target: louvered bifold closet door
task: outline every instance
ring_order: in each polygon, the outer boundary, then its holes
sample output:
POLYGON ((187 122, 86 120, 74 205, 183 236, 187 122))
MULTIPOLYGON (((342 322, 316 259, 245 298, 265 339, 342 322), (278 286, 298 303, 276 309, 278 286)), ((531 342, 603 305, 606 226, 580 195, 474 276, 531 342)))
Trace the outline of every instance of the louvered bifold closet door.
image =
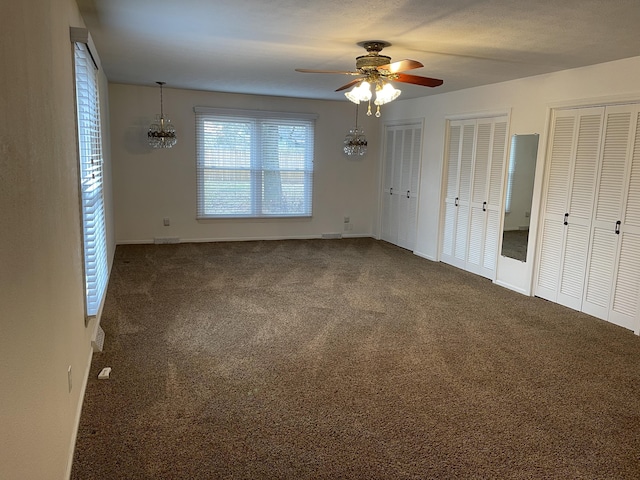
POLYGON ((537 272, 536 295, 575 309, 581 309, 590 228, 597 172, 604 107, 555 111, 552 127, 542 229, 542 240, 537 272))
POLYGON ((466 269, 477 274, 484 275, 483 268, 483 256, 485 244, 486 210, 486 202, 488 187, 488 168, 490 161, 490 157, 493 128, 492 121, 478 121, 472 180, 470 204, 469 209, 470 220, 469 225, 469 237, 466 269))
POLYGON ((398 234, 398 245, 411 250, 415 250, 416 240, 417 208, 418 202, 419 169, 420 165, 422 128, 418 125, 414 126, 409 125, 403 128, 402 143, 402 169, 399 196, 400 210, 398 234))
POLYGON ((506 147, 507 117, 478 120, 470 206, 470 224, 467 263, 467 270, 492 279, 495 275, 500 234, 501 205, 506 147))
POLYGON ((397 241, 397 227, 398 223, 396 210, 398 202, 397 201, 398 187, 394 185, 400 180, 394 177, 397 169, 394 169, 394 155, 396 147, 396 129, 390 127, 386 128, 384 167, 382 214, 381 229, 381 239, 395 244, 397 241))
POLYGON ((640 106, 633 113, 636 122, 632 148, 630 148, 631 156, 625 195, 626 202, 623 206, 623 216, 620 228, 620 245, 609 320, 614 323, 634 330, 636 334, 640 334, 640 106))
POLYGON ((410 250, 414 250, 416 243, 416 232, 419 178, 421 154, 422 124, 407 124, 405 125, 385 125, 385 148, 383 190, 381 237, 384 240, 410 250))
POLYGON ((449 140, 447 172, 447 190, 445 200, 445 214, 443 236, 443 243, 441 261, 466 269, 468 246, 471 188, 473 162, 475 151, 475 135, 476 121, 472 120, 452 121, 449 128, 449 140))
POLYGON ((560 263, 564 249, 564 229, 563 222, 567 207, 567 200, 569 189, 569 175, 572 165, 572 158, 574 154, 574 140, 576 129, 577 112, 559 112, 555 111, 553 119, 550 146, 548 166, 545 189, 544 209, 539 256, 537 268, 536 295, 551 301, 556 301, 559 282, 560 263))
POLYGON ((446 167, 447 169, 445 198, 444 203, 444 216, 441 261, 448 263, 454 263, 454 254, 456 231, 456 220, 460 159, 462 131, 462 125, 451 122, 448 132, 447 161, 446 167))
POLYGON ((595 202, 583 305, 582 311, 637 331, 640 257, 638 228, 640 213, 637 188, 638 163, 636 142, 638 137, 638 106, 623 105, 607 107, 601 166, 595 198, 595 202))
POLYGON ((559 285, 557 302, 577 310, 581 310, 586 265, 588 253, 590 229, 593 213, 593 200, 596 184, 599 161, 602 128, 604 109, 585 109, 580 112, 578 119, 577 138, 573 166, 569 174, 570 182, 568 206, 563 224, 565 236, 563 258, 560 267, 559 285))
POLYGON ((462 128, 458 192, 457 199, 456 222, 456 235, 454 241, 454 256, 456 265, 466 269, 466 264, 468 248, 468 241, 470 210, 471 184, 473 172, 472 169, 473 165, 475 140, 475 129, 476 127, 475 122, 470 124, 464 124, 462 128))
POLYGON ((485 248, 483 254, 483 266, 494 278, 496 273, 498 253, 502 237, 502 232, 500 226, 503 208, 502 204, 506 163, 507 145, 507 131, 508 121, 507 117, 502 117, 495 120, 492 144, 491 160, 488 172, 488 192, 486 210, 487 219, 485 248))

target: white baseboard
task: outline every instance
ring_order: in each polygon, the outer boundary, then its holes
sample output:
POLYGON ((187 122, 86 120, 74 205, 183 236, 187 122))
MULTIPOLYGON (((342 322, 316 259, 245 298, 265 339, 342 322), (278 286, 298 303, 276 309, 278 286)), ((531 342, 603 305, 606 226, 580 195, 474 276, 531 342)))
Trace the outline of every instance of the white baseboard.
POLYGON ((70 479, 72 469, 76 443, 77 439, 83 405, 90 371, 92 363, 93 349, 89 347, 89 353, 79 398, 74 420, 73 432, 70 446, 68 451, 70 452, 68 460, 65 478, 70 479))
POLYGON ((369 238, 376 239, 373 235, 369 234, 343 234, 342 237, 345 238, 369 238))
MULTIPOLYGON (((211 243, 218 242, 251 241, 286 240, 296 240, 319 239, 323 238, 321 233, 317 235, 283 236, 271 236, 249 237, 234 237, 212 238, 180 238, 178 243, 211 243)), ((137 240, 120 240, 116 241, 116 245, 152 244, 156 243, 152 237, 151 239, 137 240)), ((342 238, 376 238, 369 234, 346 234, 342 233, 342 238)))
POLYGON ((530 296, 525 289, 522 288, 511 284, 510 283, 498 280, 494 280, 495 284, 508 289, 522 294, 528 296, 530 296))
POLYGON ((414 251, 413 253, 418 256, 422 258, 424 258, 431 261, 437 262, 438 260, 437 258, 418 251, 414 251))

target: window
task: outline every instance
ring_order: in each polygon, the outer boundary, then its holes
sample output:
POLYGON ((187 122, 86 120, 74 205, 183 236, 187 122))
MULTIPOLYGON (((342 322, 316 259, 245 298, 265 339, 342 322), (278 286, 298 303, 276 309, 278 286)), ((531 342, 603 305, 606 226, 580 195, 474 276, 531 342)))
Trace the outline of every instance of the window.
POLYGON ((197 218, 267 217, 310 217, 312 212, 313 159, 315 116, 311 115, 257 111, 220 109, 196 107, 197 181, 197 218))
POLYGON ((513 190, 514 180, 514 176, 516 168, 516 161, 517 159, 515 153, 516 148, 517 136, 513 135, 511 142, 510 153, 508 167, 508 173, 506 191, 505 209, 505 213, 511 213, 513 190))
POLYGON ((97 69, 92 56, 85 43, 75 42, 75 51, 76 103, 78 126, 81 205, 82 213, 85 279, 86 311, 88 317, 97 315, 106 289, 108 276, 104 203, 103 192, 103 163, 101 129, 97 75, 97 69))

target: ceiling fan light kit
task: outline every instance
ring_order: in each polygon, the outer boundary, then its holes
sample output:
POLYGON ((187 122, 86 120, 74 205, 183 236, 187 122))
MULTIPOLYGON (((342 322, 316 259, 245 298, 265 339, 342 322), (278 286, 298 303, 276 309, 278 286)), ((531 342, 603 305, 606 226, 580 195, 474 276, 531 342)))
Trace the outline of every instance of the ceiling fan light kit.
POLYGON ((386 83, 381 88, 377 88, 376 95, 376 100, 373 102, 377 105, 383 105, 390 102, 394 100, 401 94, 401 90, 394 88, 390 83, 386 83))
POLYGON ((153 148, 172 148, 177 142, 177 138, 175 129, 168 118, 164 116, 163 109, 163 103, 162 88, 165 82, 156 82, 160 87, 160 114, 155 116, 154 122, 150 125, 148 133, 148 143, 153 148))
POLYGON ((374 103, 377 107, 375 117, 380 117, 380 106, 395 100, 401 94, 401 90, 395 88, 391 85, 393 81, 431 87, 435 87, 443 84, 443 80, 402 73, 406 71, 423 67, 423 64, 415 60, 407 59, 392 63, 390 57, 379 53, 385 48, 392 44, 381 40, 371 40, 357 43, 368 52, 356 58, 356 71, 335 71, 300 69, 295 70, 305 73, 327 73, 353 75, 360 77, 335 90, 339 91, 347 89, 353 86, 352 90, 345 93, 346 98, 354 103, 369 102, 367 115, 371 115, 372 86, 376 95, 374 103))
POLYGON ((372 96, 370 89, 370 84, 366 80, 361 82, 358 86, 354 87, 351 91, 345 92, 345 96, 353 103, 358 104, 361 102, 366 102, 370 100, 372 96))

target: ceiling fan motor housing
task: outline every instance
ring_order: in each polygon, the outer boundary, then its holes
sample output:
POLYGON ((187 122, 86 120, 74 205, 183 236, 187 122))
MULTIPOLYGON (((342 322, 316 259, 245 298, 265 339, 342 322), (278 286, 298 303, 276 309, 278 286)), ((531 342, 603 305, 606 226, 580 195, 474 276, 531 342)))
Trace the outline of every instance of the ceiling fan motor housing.
POLYGON ((371 70, 376 69, 377 67, 391 63, 391 57, 388 56, 375 54, 376 55, 368 54, 356 58, 356 69, 371 70))
POLYGON ((389 42, 378 40, 367 41, 359 42, 358 45, 366 49, 368 55, 363 55, 356 58, 356 69, 367 71, 370 70, 376 70, 377 67, 391 63, 391 57, 379 54, 382 49, 391 45, 389 42))

